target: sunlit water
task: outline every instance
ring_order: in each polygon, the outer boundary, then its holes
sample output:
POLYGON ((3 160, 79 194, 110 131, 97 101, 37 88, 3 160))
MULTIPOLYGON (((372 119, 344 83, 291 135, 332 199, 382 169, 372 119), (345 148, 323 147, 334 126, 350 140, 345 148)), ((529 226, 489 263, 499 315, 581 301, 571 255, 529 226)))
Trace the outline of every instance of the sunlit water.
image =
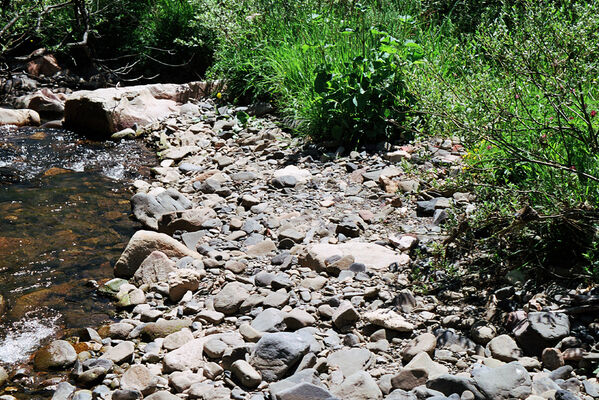
POLYGON ((87 283, 91 280, 101 281, 112 277, 112 266, 131 236, 138 227, 129 217, 129 199, 131 195, 125 188, 129 181, 147 173, 145 165, 150 165, 153 159, 149 151, 137 142, 107 143, 91 142, 70 132, 60 130, 0 129, 0 293, 9 301, 9 309, 0 319, 0 364, 13 365, 26 361, 32 352, 51 337, 58 335, 62 329, 97 325, 108 318, 112 306, 107 300, 97 296, 93 287, 87 283))

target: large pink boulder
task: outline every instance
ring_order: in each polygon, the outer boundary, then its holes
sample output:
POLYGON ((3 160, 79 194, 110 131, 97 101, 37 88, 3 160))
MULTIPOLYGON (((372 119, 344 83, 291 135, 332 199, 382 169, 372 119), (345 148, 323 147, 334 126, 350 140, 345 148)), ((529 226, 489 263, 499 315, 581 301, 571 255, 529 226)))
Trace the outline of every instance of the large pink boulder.
POLYGON ((69 129, 80 131, 102 136, 106 136, 135 125, 144 126, 157 121, 171 114, 179 111, 179 105, 193 99, 201 97, 206 94, 208 86, 206 82, 194 82, 186 84, 157 84, 126 87, 97 89, 93 91, 78 91, 68 96, 65 106, 64 126, 69 129))

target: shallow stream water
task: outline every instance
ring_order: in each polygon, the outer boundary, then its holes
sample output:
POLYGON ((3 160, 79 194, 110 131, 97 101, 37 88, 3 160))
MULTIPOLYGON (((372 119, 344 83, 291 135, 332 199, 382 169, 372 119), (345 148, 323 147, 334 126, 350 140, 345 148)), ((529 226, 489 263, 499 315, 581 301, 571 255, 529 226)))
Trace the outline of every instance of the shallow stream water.
POLYGON ((8 309, 0 318, 0 365, 14 366, 27 361, 33 351, 50 338, 59 335, 62 329, 97 325, 111 317, 112 307, 106 299, 97 296, 89 280, 103 281, 112 277, 112 266, 122 251, 130 237, 139 226, 129 218, 129 199, 131 195, 126 188, 131 180, 148 174, 148 167, 154 160, 151 152, 138 142, 92 142, 71 132, 60 130, 20 129, 0 128, 0 293, 8 302, 8 309))

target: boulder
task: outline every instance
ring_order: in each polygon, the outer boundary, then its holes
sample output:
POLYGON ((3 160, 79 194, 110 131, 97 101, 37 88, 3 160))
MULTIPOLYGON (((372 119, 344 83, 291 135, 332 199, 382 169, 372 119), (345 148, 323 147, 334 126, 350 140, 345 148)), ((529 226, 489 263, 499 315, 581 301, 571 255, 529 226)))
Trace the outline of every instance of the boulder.
POLYGON ((189 269, 178 269, 170 274, 168 279, 169 289, 169 299, 173 302, 179 302, 183 297, 187 291, 192 291, 198 290, 201 279, 204 275, 204 271, 200 271, 189 269))
POLYGON ((62 369, 71 365, 77 360, 77 354, 74 348, 69 342, 62 340, 56 340, 51 343, 37 352, 34 358, 34 367, 39 370, 62 369))
POLYGON ((36 111, 28 109, 17 109, 19 110, 0 108, 0 126, 4 125, 27 126, 40 126, 40 116, 36 111))
POLYGON ((154 391, 157 383, 157 377, 153 375, 145 365, 138 364, 136 365, 132 365, 122 376, 120 380, 120 385, 121 389, 130 390, 136 390, 141 392, 142 394, 147 395, 154 391))
POLYGON ((43 88, 33 93, 19 97, 16 101, 16 105, 20 108, 24 108, 33 110, 43 115, 62 115, 64 111, 64 103, 67 96, 62 93, 53 93, 49 88, 43 88))
POLYGON ((383 246, 372 243, 366 243, 354 241, 338 244, 319 243, 308 246, 303 253, 299 255, 299 262, 301 266, 310 268, 319 272, 326 271, 327 267, 325 261, 334 256, 352 256, 355 263, 359 263, 363 264, 369 269, 382 271, 386 269, 392 264, 397 264, 403 266, 410 264, 410 258, 405 254, 398 253, 383 246))
POLYGON ((569 335, 570 331, 570 324, 568 316, 562 313, 546 312, 530 312, 525 320, 520 323, 513 331, 518 343, 526 353, 534 355, 540 355, 545 348, 554 346, 561 339, 569 335))
POLYGON ((205 93, 208 85, 204 82, 194 82, 186 84, 156 84, 114 88, 107 88, 90 91, 78 91, 69 95, 65 103, 65 127, 77 131, 83 131, 97 136, 108 137, 113 133, 135 126, 144 126, 157 121, 171 114, 179 112, 179 103, 186 103, 189 99, 198 98, 205 93))
POLYGON ((271 382, 281 378, 309 351, 309 343, 298 334, 285 332, 280 332, 276 333, 265 333, 257 343, 250 359, 250 364, 259 371, 260 371, 264 380, 271 382))
POLYGON ((216 212, 211 208, 205 207, 200 207, 182 211, 164 213, 158 217, 157 224, 159 231, 164 233, 171 234, 178 230, 190 232, 194 232, 203 229, 203 224, 208 220, 216 218, 217 216, 216 212))
POLYGON ((165 214, 190 209, 193 205, 184 195, 173 189, 168 189, 156 195, 141 193, 136 194, 130 199, 131 209, 135 217, 147 227, 154 230, 158 230, 159 224, 158 220, 165 214))
POLYGON ((472 374, 477 386, 484 395, 489 399, 499 400, 504 399, 524 399, 532 394, 532 382, 529 374, 523 366, 517 362, 512 362, 495 368, 481 367, 473 370, 472 374))
POLYGON ((184 245, 171 237, 165 234, 142 230, 135 233, 130 240, 114 267, 115 276, 123 278, 131 278, 135 273, 143 261, 153 252, 158 250, 162 252, 168 257, 176 257, 181 258, 186 256, 190 256, 201 260, 201 256, 196 252, 189 249, 184 245))

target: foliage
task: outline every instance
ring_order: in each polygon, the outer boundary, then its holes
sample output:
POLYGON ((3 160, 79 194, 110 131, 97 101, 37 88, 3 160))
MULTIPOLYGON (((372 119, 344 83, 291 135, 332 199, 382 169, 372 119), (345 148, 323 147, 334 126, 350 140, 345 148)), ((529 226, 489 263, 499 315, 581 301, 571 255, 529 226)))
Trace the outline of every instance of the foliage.
POLYGON ((249 11, 238 16, 239 32, 219 48, 213 74, 227 77, 229 93, 235 98, 243 100, 265 100, 274 102, 290 125, 318 140, 331 140, 354 144, 360 141, 374 141, 387 138, 403 128, 411 98, 403 83, 403 69, 405 64, 418 58, 421 50, 414 37, 419 30, 414 19, 406 15, 415 8, 409 1, 401 5, 392 1, 342 2, 324 2, 316 0, 286 1, 255 0, 249 11))
POLYGON ((490 207, 480 212, 480 221, 472 221, 474 239, 484 239, 486 248, 494 248, 500 255, 496 259, 511 265, 570 267, 586 263, 581 256, 593 246, 596 232, 594 210, 599 199, 599 123, 597 97, 599 18, 591 4, 557 5, 547 2, 531 2, 523 2, 524 8, 505 8, 493 24, 479 27, 474 35, 464 39, 461 46, 441 64, 431 61, 414 73, 428 78, 408 80, 415 84, 411 89, 419 94, 420 108, 430 116, 428 128, 437 133, 445 132, 462 136, 468 149, 465 171, 466 183, 475 184, 480 198, 489 200, 490 207), (530 209, 530 220, 520 221, 519 210, 530 209))

